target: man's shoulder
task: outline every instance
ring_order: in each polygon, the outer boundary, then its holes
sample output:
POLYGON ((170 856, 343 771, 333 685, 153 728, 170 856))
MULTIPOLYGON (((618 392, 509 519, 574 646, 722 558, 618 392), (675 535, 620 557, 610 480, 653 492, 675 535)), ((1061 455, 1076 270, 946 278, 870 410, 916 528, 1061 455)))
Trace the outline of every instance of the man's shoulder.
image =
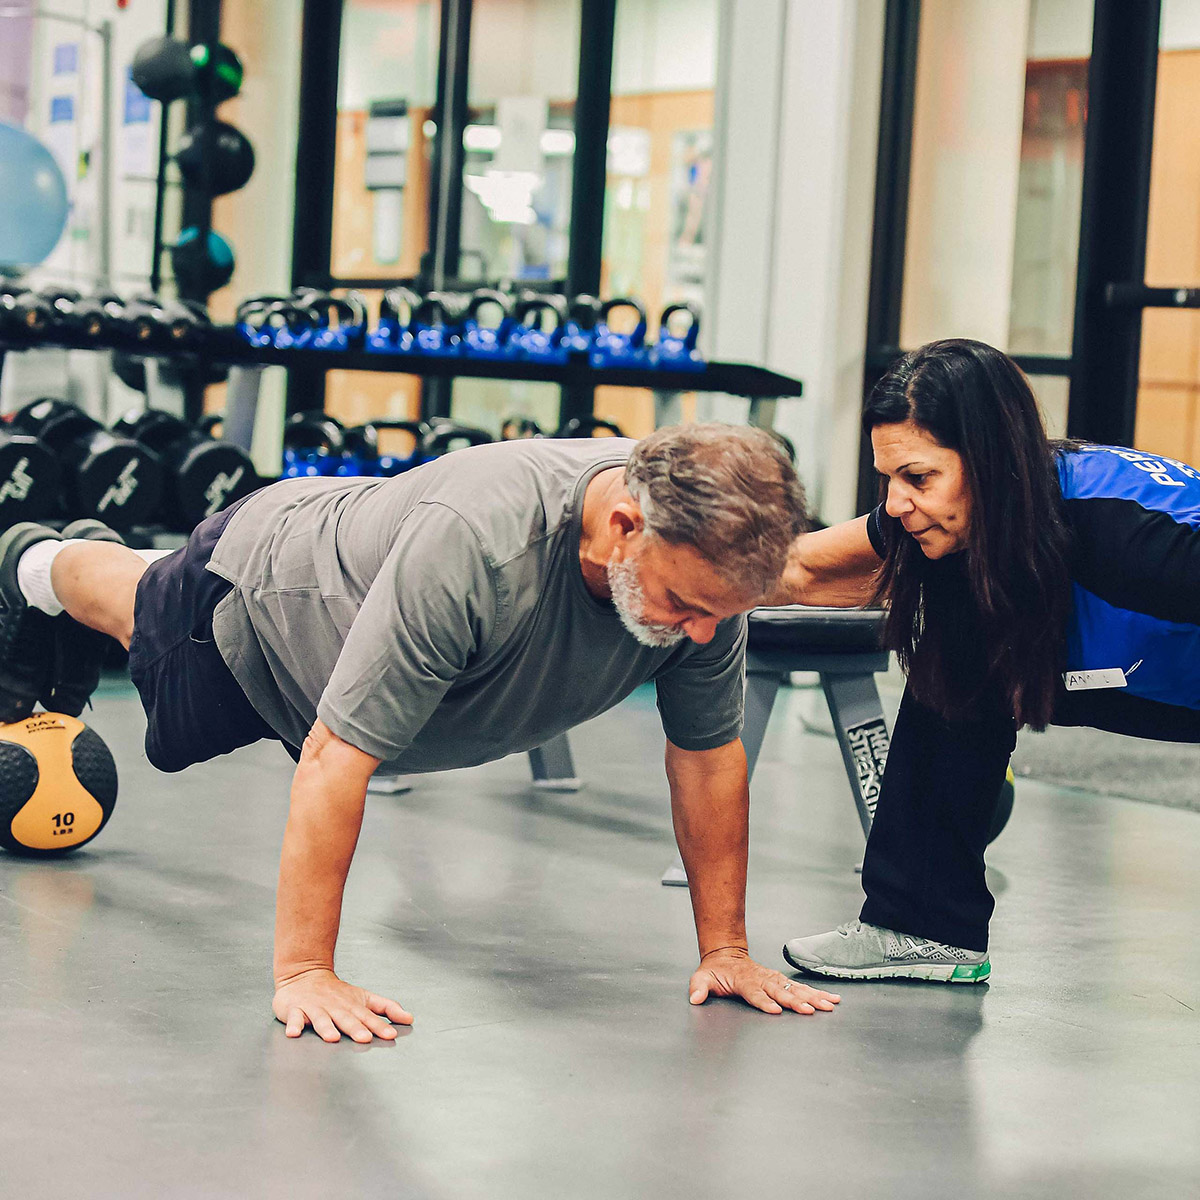
POLYGON ((422 499, 449 507, 471 527, 494 560, 500 563, 521 552, 523 548, 565 527, 576 511, 581 492, 592 475, 603 469, 624 465, 633 443, 627 439, 593 439, 587 440, 529 439, 483 445, 455 452, 420 470, 432 472, 422 499))
POLYGON ((451 453, 431 464, 447 482, 452 481, 457 486, 465 479, 477 479, 487 484, 492 491, 499 491, 508 486, 525 487, 551 481, 576 480, 597 467, 625 464, 635 443, 631 438, 566 439, 540 438, 494 442, 451 453))

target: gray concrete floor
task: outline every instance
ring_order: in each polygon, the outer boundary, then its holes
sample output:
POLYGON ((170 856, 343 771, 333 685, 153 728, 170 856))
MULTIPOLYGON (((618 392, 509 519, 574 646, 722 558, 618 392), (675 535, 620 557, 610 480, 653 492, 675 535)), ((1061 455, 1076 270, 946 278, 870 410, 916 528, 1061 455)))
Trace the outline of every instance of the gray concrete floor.
MULTIPOLYGON (((846 985, 835 1015, 766 1017, 724 1000, 694 1010, 685 999, 695 948, 686 891, 657 885, 672 850, 657 721, 646 693, 574 735, 577 761, 590 786, 575 797, 532 794, 521 759, 425 779, 408 795, 372 798, 346 899, 339 967, 347 977, 402 1000, 418 1021, 392 1045, 288 1041, 269 1015, 274 878, 290 769, 281 749, 262 745, 173 777, 156 774, 140 756, 141 710, 120 688, 102 696, 90 721, 113 747, 123 779, 115 817, 93 845, 60 863, 0 859, 0 1197, 99 1197, 687 1197, 808 1194, 831 1197, 1178 1197, 1200 1193, 1200 815, 1020 781, 1015 818, 990 855, 998 901, 989 987, 955 990, 932 984, 846 985)), ((791 692, 777 708, 755 784, 749 917, 752 951, 774 966, 785 938, 828 928, 856 914, 861 840, 834 742, 801 731, 811 694, 791 692)))

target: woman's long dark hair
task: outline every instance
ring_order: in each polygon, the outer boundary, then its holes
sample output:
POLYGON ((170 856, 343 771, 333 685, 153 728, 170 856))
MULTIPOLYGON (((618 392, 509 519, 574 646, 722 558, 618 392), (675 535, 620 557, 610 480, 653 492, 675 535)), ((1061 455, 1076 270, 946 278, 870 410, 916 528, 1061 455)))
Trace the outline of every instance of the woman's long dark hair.
POLYGON ((937 560, 928 560, 915 540, 899 531, 890 538, 874 600, 889 603, 884 639, 897 653, 917 699, 947 717, 965 717, 987 696, 1000 697, 1018 724, 1041 729, 1049 722, 1062 666, 1064 634, 1070 603, 1068 544, 1053 447, 1046 438, 1037 404, 1025 376, 1005 354, 980 342, 956 339, 934 342, 904 356, 874 388, 864 408, 863 426, 868 435, 876 426, 912 421, 942 445, 959 453, 973 503, 965 551, 937 560))

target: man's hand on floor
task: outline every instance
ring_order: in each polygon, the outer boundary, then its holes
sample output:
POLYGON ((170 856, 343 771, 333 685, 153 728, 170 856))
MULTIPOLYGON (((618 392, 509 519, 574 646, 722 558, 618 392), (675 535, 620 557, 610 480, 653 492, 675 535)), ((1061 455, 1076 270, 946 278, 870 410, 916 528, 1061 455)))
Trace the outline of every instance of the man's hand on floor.
POLYGON ((330 970, 319 968, 307 971, 278 983, 273 1003, 275 1018, 285 1024, 287 1037, 299 1037, 309 1024, 325 1042, 338 1042, 343 1032, 358 1043, 370 1043, 373 1035, 390 1041, 398 1035, 394 1025, 412 1025, 414 1018, 396 1001, 370 993, 341 980, 330 970))
POLYGON ((815 989, 788 978, 780 972, 763 966, 750 958, 747 952, 733 947, 711 952, 704 957, 689 983, 690 1002, 695 1005, 702 1004, 709 996, 740 997, 752 1006, 764 1012, 777 1014, 787 1009, 810 1016, 817 1010, 830 1011, 841 1000, 839 995, 815 989))

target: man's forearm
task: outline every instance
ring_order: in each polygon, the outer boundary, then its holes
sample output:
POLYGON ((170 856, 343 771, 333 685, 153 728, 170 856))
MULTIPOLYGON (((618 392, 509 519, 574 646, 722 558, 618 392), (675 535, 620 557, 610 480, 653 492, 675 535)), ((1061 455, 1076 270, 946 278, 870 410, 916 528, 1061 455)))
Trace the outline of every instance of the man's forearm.
POLYGON ((700 956, 722 947, 746 947, 745 900, 748 847, 749 792, 744 751, 739 740, 717 750, 689 755, 673 747, 668 749, 667 772, 671 790, 673 819, 678 846, 687 872, 700 956))
POLYGON ((365 783, 330 770, 313 757, 303 757, 293 780, 290 811, 284 836, 277 896, 274 971, 276 984, 313 968, 333 968, 344 886, 360 830, 365 802, 365 783))

